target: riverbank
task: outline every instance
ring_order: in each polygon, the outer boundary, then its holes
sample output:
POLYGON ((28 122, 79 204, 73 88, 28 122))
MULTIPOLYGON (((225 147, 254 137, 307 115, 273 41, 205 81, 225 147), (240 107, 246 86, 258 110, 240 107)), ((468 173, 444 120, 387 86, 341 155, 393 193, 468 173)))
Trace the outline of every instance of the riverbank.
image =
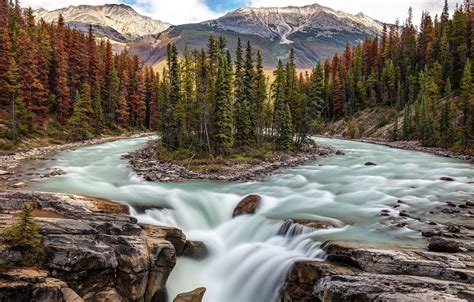
POLYGON ((52 156, 58 152, 70 150, 87 146, 105 143, 128 138, 135 138, 154 135, 156 133, 150 132, 146 132, 136 133, 132 132, 119 135, 105 136, 84 141, 74 142, 56 145, 52 144, 40 147, 34 147, 23 150, 0 155, 0 188, 20 188, 25 186, 30 179, 41 177, 47 177, 61 174, 61 171, 46 171, 40 176, 37 170, 43 165, 45 160, 51 159, 52 156))
POLYGON ((193 180, 212 180, 232 182, 241 181, 252 181, 261 179, 276 172, 281 169, 289 168, 301 165, 334 154, 343 154, 342 152, 330 147, 321 145, 310 145, 299 151, 293 153, 273 152, 272 157, 260 158, 252 158, 243 160, 228 158, 230 159, 212 160, 210 159, 202 160, 197 164, 193 162, 193 156, 184 161, 168 160, 159 159, 158 156, 156 140, 147 144, 144 148, 130 153, 122 157, 129 161, 129 165, 133 171, 147 181, 178 182, 193 180), (186 166, 182 163, 185 162, 186 166))
POLYGON ((422 146, 421 142, 415 141, 391 141, 383 139, 377 138, 356 138, 352 139, 347 137, 341 136, 321 135, 321 137, 338 139, 380 145, 388 147, 397 149, 415 151, 427 153, 442 157, 452 158, 461 160, 474 165, 474 156, 464 154, 441 148, 433 147, 428 147, 422 146))
MULTIPOLYGON (((111 201, 68 194, 13 191, 0 191, 0 230, 13 224, 22 206, 26 203, 35 209, 35 219, 40 224, 41 244, 46 256, 44 260, 33 267, 24 267, 21 263, 21 252, 6 245, 0 236, 0 291, 6 301, 153 301, 164 302, 169 300, 166 287, 167 280, 180 256, 201 259, 209 256, 204 243, 187 240, 185 234, 177 228, 142 224, 129 215, 128 207, 111 201)), ((326 254, 326 261, 314 260, 297 261, 287 273, 286 280, 280 289, 280 301, 347 301, 410 300, 431 301, 435 300, 472 301, 474 294, 471 286, 474 281, 473 245, 471 241, 474 228, 472 222, 474 203, 470 201, 455 203, 445 203, 433 209, 432 213, 416 213, 402 214, 403 201, 398 201, 388 210, 381 212, 380 220, 395 223, 401 228, 408 226, 418 230, 423 227, 422 235, 428 239, 425 248, 372 248, 361 242, 325 242, 322 247, 326 254), (447 218, 451 220, 464 219, 472 224, 457 224, 445 222, 447 218)), ((281 224, 279 234, 288 238, 299 235, 303 230, 335 227, 315 222, 288 220, 281 224)), ((241 201, 234 211, 234 216, 255 214, 263 199, 255 195, 241 201)), ((206 289, 201 287, 191 292, 179 295, 174 301, 186 301, 201 302, 206 289)))

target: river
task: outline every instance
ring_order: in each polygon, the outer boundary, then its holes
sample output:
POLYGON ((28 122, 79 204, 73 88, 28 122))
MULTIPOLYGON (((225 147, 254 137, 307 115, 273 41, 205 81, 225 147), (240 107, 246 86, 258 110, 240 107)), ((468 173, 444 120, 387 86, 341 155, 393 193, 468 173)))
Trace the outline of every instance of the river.
POLYGON ((140 222, 176 226, 184 231, 188 239, 204 241, 210 250, 210 255, 201 261, 180 257, 168 281, 170 297, 203 286, 207 288, 203 301, 214 302, 234 302, 276 301, 287 272, 296 260, 311 259, 324 261, 325 255, 319 245, 326 240, 342 240, 360 243, 365 246, 424 246, 420 233, 407 227, 396 227, 380 216, 381 210, 387 209, 391 215, 398 215, 398 211, 416 212, 427 211, 443 202, 461 200, 474 195, 474 167, 462 161, 415 152, 356 142, 323 138, 316 138, 317 142, 333 146, 344 151, 345 155, 333 156, 274 174, 260 182, 228 183, 195 181, 184 183, 152 183, 141 180, 127 166, 127 161, 121 159, 121 155, 141 147, 151 138, 145 137, 112 142, 59 153, 48 163, 46 168, 56 167, 64 170, 67 174, 34 183, 31 188, 37 190, 80 194, 107 198, 131 205, 133 214, 140 222), (289 236, 279 235, 280 228, 287 218, 326 221, 334 224, 334 228, 318 230, 298 227, 289 236), (255 215, 232 218, 232 212, 239 201, 248 194, 260 194, 263 198, 263 205, 255 215), (132 208, 139 204, 154 205, 165 208, 138 213, 132 208), (451 182, 439 180, 446 175, 456 180, 451 182), (392 207, 399 200, 403 201, 397 209, 392 207), (374 162, 376 166, 365 166, 367 161, 374 162))

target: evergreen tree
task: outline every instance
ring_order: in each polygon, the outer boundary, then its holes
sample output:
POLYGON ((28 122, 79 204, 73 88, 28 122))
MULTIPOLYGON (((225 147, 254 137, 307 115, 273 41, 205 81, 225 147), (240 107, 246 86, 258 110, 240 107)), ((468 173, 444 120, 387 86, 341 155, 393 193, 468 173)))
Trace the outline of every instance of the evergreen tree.
POLYGON ((75 141, 89 139, 93 137, 92 131, 93 132, 90 120, 90 118, 93 112, 92 107, 92 101, 90 95, 90 88, 89 84, 84 84, 81 95, 77 90, 74 102, 74 106, 73 113, 69 119, 67 123, 69 132, 69 140, 75 141))
POLYGON ((232 146, 233 142, 233 129, 232 106, 232 90, 231 86, 232 78, 232 69, 227 59, 223 53, 221 53, 219 61, 216 83, 216 100, 215 113, 216 123, 214 137, 215 151, 217 155, 225 155, 232 146))
POLYGON ((472 70, 470 60, 468 59, 465 66, 461 81, 461 92, 460 101, 457 105, 462 113, 461 125, 460 130, 460 145, 465 151, 471 143, 472 144, 473 135, 473 131, 471 123, 470 123, 473 118, 472 116, 474 112, 474 87, 472 79, 472 70))
POLYGON ((288 103, 285 103, 281 117, 281 120, 278 127, 277 132, 276 146, 278 150, 285 151, 289 150, 291 147, 293 139, 292 128, 292 124, 291 111, 288 103))
POLYGON ((257 59, 255 77, 255 106, 254 111, 256 115, 256 128, 257 138, 259 143, 261 142, 261 138, 265 129, 265 102, 267 99, 267 84, 266 77, 264 71, 263 60, 262 55, 259 50, 257 53, 257 59))
POLYGON ((163 105, 164 114, 163 119, 163 128, 162 143, 169 149, 176 149, 180 147, 180 142, 179 131, 180 133, 179 124, 176 115, 176 107, 180 99, 180 83, 179 68, 177 47, 176 44, 168 44, 168 59, 169 73, 168 77, 169 91, 169 99, 163 105))
POLYGON ((311 76, 309 89, 307 101, 304 105, 301 112, 302 125, 300 130, 297 134, 297 146, 300 147, 306 142, 307 136, 314 133, 318 125, 319 120, 321 116, 321 111, 324 104, 323 95, 324 84, 322 64, 317 64, 311 76))
POLYGON ((44 255, 44 251, 42 248, 42 239, 39 230, 40 226, 34 219, 32 214, 33 210, 31 206, 24 204, 21 209, 19 220, 13 225, 3 230, 2 234, 6 243, 12 248, 22 253, 22 264, 26 266, 31 266, 37 264, 41 261, 44 255))

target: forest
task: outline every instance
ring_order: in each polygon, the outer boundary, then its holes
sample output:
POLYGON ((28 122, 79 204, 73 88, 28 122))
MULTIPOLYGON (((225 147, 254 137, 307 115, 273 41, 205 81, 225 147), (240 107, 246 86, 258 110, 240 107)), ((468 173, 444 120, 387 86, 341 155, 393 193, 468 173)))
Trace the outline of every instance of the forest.
POLYGON ((382 35, 373 39, 366 39, 362 44, 351 47, 347 45, 345 51, 324 62, 324 93, 326 102, 323 117, 331 121, 346 117, 349 121, 349 127, 356 127, 350 118, 359 111, 369 108, 383 107, 392 108, 394 125, 390 135, 392 140, 418 140, 425 146, 436 146, 446 148, 453 148, 458 151, 472 153, 474 144, 474 94, 472 62, 474 55, 474 9, 468 0, 465 5, 456 7, 451 18, 449 13, 447 0, 440 16, 431 17, 428 13, 424 12, 419 29, 413 24, 411 8, 407 19, 403 25, 385 26, 382 35))
POLYGON ((111 42, 104 40, 97 41, 91 29, 87 35, 68 28, 61 17, 57 23, 49 24, 41 20, 35 20, 31 9, 23 10, 18 3, 11 5, 8 0, 0 0, 0 149, 12 148, 23 139, 30 137, 45 136, 62 141, 66 140, 70 141, 88 139, 103 133, 127 128, 144 129, 152 129, 155 125, 157 98, 157 74, 150 68, 142 64, 137 56, 130 56, 126 50, 119 54, 113 54, 111 42))
POLYGON ((207 49, 187 49, 179 55, 175 44, 169 44, 167 61, 164 70, 154 71, 126 50, 114 55, 110 41, 95 39, 92 28, 87 35, 68 28, 62 19, 52 25, 34 18, 31 10, 1 0, 0 21, 0 148, 10 148, 23 139, 34 135, 55 137, 67 140, 81 140, 122 129, 157 130, 162 136, 161 144, 168 150, 193 149, 215 155, 225 155, 239 150, 263 147, 283 151, 302 148, 311 134, 320 132, 320 123, 347 118, 349 127, 355 127, 351 120, 356 113, 369 108, 389 108, 395 123, 389 134, 392 140, 419 140, 426 146, 438 146, 468 153, 472 151, 474 143, 474 91, 472 64, 474 53, 474 14, 470 2, 456 8, 450 17, 447 0, 440 16, 432 17, 424 12, 419 28, 414 25, 411 10, 407 19, 401 24, 386 25, 380 37, 368 38, 359 45, 346 45, 344 52, 316 65, 312 71, 297 70, 293 50, 285 62, 279 61, 270 78, 264 68, 260 52, 253 49, 251 44, 239 41, 235 55, 227 51, 225 38, 209 36, 207 49))

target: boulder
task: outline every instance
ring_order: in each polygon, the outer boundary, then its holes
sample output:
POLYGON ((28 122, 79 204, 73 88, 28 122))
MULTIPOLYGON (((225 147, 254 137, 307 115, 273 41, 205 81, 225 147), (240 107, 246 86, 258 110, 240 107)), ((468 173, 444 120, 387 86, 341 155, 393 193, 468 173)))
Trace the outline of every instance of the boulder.
POLYGON ((351 274, 356 273, 357 269, 341 265, 336 263, 323 261, 300 261, 295 263, 289 272, 282 292, 281 301, 283 302, 298 301, 316 301, 317 297, 313 291, 314 286, 322 277, 338 274, 351 274))
POLYGON ((260 206, 261 205, 262 199, 259 195, 249 195, 239 202, 233 212, 233 217, 236 217, 240 215, 246 215, 254 214, 260 206))
MULTIPOLYGON (((90 301, 166 301, 166 281, 176 263, 176 247, 182 255, 187 240, 181 230, 175 228, 155 226, 139 226, 136 219, 126 214, 128 207, 104 200, 65 194, 0 191, 0 212, 17 212, 24 203, 34 207, 36 215, 46 215, 36 218, 40 224, 40 231, 46 256, 43 265, 49 271, 43 275, 30 273, 28 277, 17 278, 15 273, 11 272, 7 277, 0 275, 0 291, 9 293, 7 301, 82 301, 82 299, 90 301)), ((13 251, 0 244, 0 264, 6 267, 15 266, 21 259, 21 254, 13 251)), ((0 227, 11 225, 15 217, 10 214, 0 214, 0 227)))
POLYGON ((436 252, 453 253, 459 252, 461 247, 460 243, 454 240, 445 239, 445 238, 437 236, 433 236, 435 237, 430 238, 428 245, 428 250, 436 252))
MULTIPOLYGON (((327 260, 340 263, 372 273, 381 274, 393 274, 419 276, 430 277, 443 280, 462 282, 474 282, 474 271, 466 271, 452 265, 451 261, 445 261, 424 256, 412 251, 400 251, 363 248, 342 243, 335 242, 326 244, 324 248, 327 254, 327 260)), ((467 263, 471 260, 463 260, 458 257, 459 261, 463 261, 467 263)), ((470 264, 465 266, 472 266, 470 264)))
POLYGON ((430 278, 413 276, 393 275, 369 274, 364 273, 357 275, 335 275, 322 278, 314 287, 314 295, 318 298, 317 301, 339 301, 343 302, 356 301, 465 301, 466 296, 474 297, 469 289, 468 285, 459 283, 442 281, 430 278))
POLYGON ((174 298, 173 302, 201 302, 205 293, 206 289, 207 288, 201 287, 189 292, 179 294, 174 298))
POLYGON ((208 253, 209 253, 207 248, 203 241, 195 241, 187 240, 184 249, 183 256, 184 256, 196 259, 202 259, 206 257, 207 257, 208 253))
POLYGON ((179 229, 173 227, 163 226, 158 226, 143 224, 141 224, 142 228, 151 236, 155 238, 159 238, 163 239, 172 243, 174 247, 176 252, 176 256, 182 256, 186 242, 186 237, 183 232, 179 229))
POLYGON ((65 282, 54 278, 48 277, 48 272, 39 270, 24 268, 13 268, 15 269, 3 270, 0 276, 0 285, 1 301, 36 301, 40 302, 53 301, 83 302, 83 299, 78 296, 65 282))

